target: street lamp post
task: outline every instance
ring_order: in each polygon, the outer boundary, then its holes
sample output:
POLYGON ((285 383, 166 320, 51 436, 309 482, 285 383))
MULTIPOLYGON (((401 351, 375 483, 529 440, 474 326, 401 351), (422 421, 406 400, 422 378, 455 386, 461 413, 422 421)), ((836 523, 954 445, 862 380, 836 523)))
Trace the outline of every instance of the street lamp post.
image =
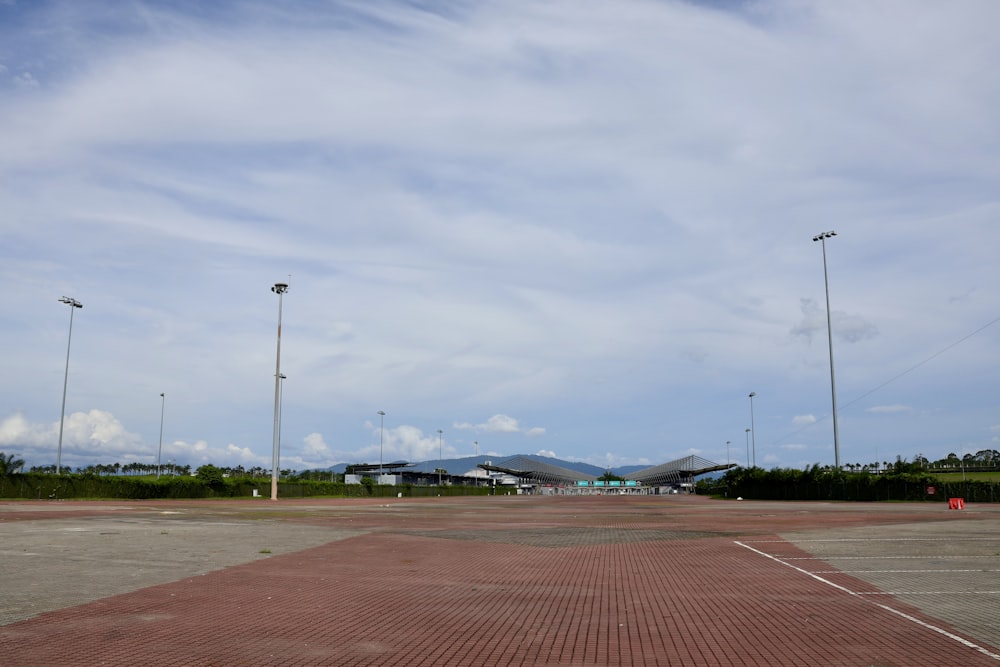
POLYGON ((68 373, 72 333, 73 317, 74 311, 78 308, 82 309, 82 304, 73 298, 62 296, 59 301, 70 306, 70 320, 65 370, 59 435, 57 451, 57 456, 56 473, 61 475, 61 455, 64 426, 65 407, 68 381, 68 373))
POLYGON ((281 339, 282 297, 288 289, 288 283, 277 283, 270 289, 278 295, 279 302, 277 336, 275 386, 274 420, 272 470, 271 481, 271 500, 277 500, 278 494, 278 483, 280 448, 280 407, 281 379, 280 361, 281 339))
POLYGON ((750 465, 750 435, 751 431, 750 427, 745 429, 746 437, 746 448, 747 462, 748 468, 750 465))
POLYGON ((165 402, 165 393, 160 393, 161 401, 161 415, 159 437, 159 441, 157 461, 157 479, 159 479, 161 472, 162 439, 164 418, 165 402))
POLYGON ((377 413, 380 417, 380 452, 379 483, 381 483, 381 478, 383 474, 383 443, 384 421, 385 412, 380 409, 377 413))
POLYGON ((279 394, 278 426, 278 448, 280 453, 281 437, 281 431, 283 412, 283 381, 288 377, 282 372, 279 377, 280 381, 279 394))
POLYGON ((753 399, 756 395, 755 391, 749 394, 750 405, 751 425, 750 431, 753 448, 752 447, 753 455, 753 467, 756 467, 756 459, 755 436, 754 409, 753 411, 753 399))
POLYGON ((438 469, 439 473, 439 486, 443 485, 442 484, 443 464, 443 430, 441 429, 436 430, 439 434, 439 465, 438 469))
POLYGON ((727 470, 730 464, 730 442, 732 442, 728 440, 726 441, 727 453, 727 470))
POLYGON ((835 466, 838 471, 841 469, 839 449, 839 436, 835 380, 830 303, 825 244, 826 239, 831 238, 837 235, 834 230, 816 235, 812 240, 821 242, 823 258, 825 292, 826 300, 830 369, 834 444, 835 466))

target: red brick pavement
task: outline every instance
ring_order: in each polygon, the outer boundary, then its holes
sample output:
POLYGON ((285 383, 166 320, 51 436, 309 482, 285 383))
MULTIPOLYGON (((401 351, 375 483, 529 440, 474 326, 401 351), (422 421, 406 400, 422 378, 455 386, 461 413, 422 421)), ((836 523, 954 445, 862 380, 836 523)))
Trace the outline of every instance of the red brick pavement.
MULTIPOLYGON (((409 665, 998 665, 998 660, 880 608, 863 597, 849 595, 738 546, 737 537, 802 524, 905 520, 900 516, 838 510, 825 515, 770 514, 719 502, 595 498, 447 499, 411 502, 403 509, 337 504, 312 512, 302 503, 278 502, 282 509, 302 508, 284 519, 371 528, 369 534, 104 599, 0 627, 0 666, 47 665, 409 665)), ((910 608, 908 614, 941 625, 910 608)))

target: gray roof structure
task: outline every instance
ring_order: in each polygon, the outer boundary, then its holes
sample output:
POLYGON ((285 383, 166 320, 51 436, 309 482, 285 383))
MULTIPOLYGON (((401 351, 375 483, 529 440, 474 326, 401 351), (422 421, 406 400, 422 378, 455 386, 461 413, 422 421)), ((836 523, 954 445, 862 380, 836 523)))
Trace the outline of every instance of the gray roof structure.
MULTIPOLYGON (((535 482, 550 484, 572 483, 578 481, 595 481, 598 477, 581 472, 549 464, 524 456, 515 456, 501 461, 496 464, 479 464, 479 468, 492 472, 500 472, 535 482)), ((631 473, 624 476, 626 480, 635 480, 645 485, 658 486, 684 483, 692 481, 695 476, 710 472, 725 470, 737 464, 718 464, 703 458, 692 455, 686 457, 631 473)))
POLYGON ((695 476, 710 472, 726 470, 737 464, 718 464, 697 456, 691 455, 686 457, 648 468, 625 475, 626 479, 636 480, 645 485, 664 485, 691 482, 695 476))
POLYGON ((500 461, 497 465, 491 464, 479 464, 479 468, 491 472, 498 472, 537 482, 550 484, 569 483, 582 480, 593 481, 598 477, 578 471, 549 464, 524 456, 515 456, 500 461))

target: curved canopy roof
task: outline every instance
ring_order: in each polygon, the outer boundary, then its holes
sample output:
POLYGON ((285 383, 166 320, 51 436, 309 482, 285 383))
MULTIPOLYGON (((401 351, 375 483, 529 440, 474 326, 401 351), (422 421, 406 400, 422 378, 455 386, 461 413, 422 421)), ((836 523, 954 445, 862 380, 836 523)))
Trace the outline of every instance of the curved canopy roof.
POLYGON ((543 483, 569 483, 581 480, 593 481, 598 477, 581 472, 549 464, 525 456, 515 456, 500 461, 496 464, 479 464, 479 468, 492 472, 498 472, 512 475, 521 478, 543 483))
MULTIPOLYGON (((536 482, 554 484, 597 480, 596 476, 550 464, 525 456, 515 456, 500 461, 496 464, 481 464, 477 467, 488 471, 504 473, 536 482)), ((727 469, 736 464, 718 464, 703 458, 692 455, 625 475, 625 479, 638 481, 646 485, 675 484, 690 480, 697 475, 727 469)))
POLYGON ((710 472, 725 470, 736 465, 734 464, 718 464, 697 456, 691 455, 686 457, 634 472, 626 475, 626 479, 633 479, 647 485, 671 484, 689 480, 698 475, 710 472))

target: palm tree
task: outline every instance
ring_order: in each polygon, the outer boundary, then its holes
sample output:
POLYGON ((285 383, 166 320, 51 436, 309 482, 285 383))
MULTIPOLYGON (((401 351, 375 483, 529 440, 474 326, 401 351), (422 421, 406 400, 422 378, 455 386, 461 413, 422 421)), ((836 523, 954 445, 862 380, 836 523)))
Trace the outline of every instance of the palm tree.
POLYGON ((2 452, 0 452, 0 477, 1 477, 21 471, 26 462, 22 459, 15 458, 15 454, 6 455, 2 452))

